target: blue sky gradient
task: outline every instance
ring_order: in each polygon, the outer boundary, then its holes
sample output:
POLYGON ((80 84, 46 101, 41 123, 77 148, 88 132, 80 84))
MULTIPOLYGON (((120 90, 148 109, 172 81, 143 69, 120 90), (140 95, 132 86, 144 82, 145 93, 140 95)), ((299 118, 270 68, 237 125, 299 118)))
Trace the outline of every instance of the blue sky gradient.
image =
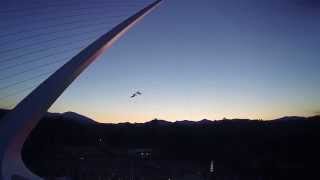
MULTIPOLYGON (((171 120, 191 119, 189 120, 232 118, 255 118, 270 119, 290 115, 311 116, 320 111, 320 45, 320 23, 320 4, 311 0, 267 0, 263 1, 245 0, 183 0, 166 0, 161 6, 133 28, 91 66, 67 89, 50 110, 59 112, 74 111, 88 116, 102 122, 141 122, 156 118, 171 120), (143 95, 133 99, 128 98, 136 90, 141 90, 143 95)), ((138 6, 123 10, 112 8, 102 16, 98 13, 81 17, 93 24, 78 30, 57 32, 57 36, 72 35, 79 31, 79 35, 73 37, 77 43, 69 46, 76 47, 89 42, 131 14, 150 1, 135 1, 138 6), (103 17, 111 23, 104 26, 98 23, 103 22, 103 17), (107 19, 113 15, 122 14, 118 19, 107 19), (90 28, 99 30, 92 34, 88 33, 90 28)), ((46 13, 40 18, 49 18, 54 15, 67 16, 71 11, 68 9, 57 12, 59 14, 46 13)), ((17 23, 4 30, 0 30, 2 34, 22 28, 18 18, 17 23)), ((71 57, 80 49, 57 55, 60 59, 71 57)), ((9 57, 25 52, 26 47, 4 54, 9 57)), ((40 46, 58 45, 67 42, 65 38, 60 41, 52 41, 40 46)), ((88 1, 79 1, 83 7, 94 6, 88 1)), ((48 26, 55 22, 42 22, 33 26, 48 26)), ((6 44, 6 49, 18 47, 19 44, 6 44)), ((71 20, 60 18, 59 22, 77 21, 74 16, 71 20)), ((43 71, 58 68, 60 63, 55 66, 45 67, 43 71)), ((6 101, 18 101, 24 94, 6 101)), ((0 72, 1 76, 9 75, 13 71, 0 72)), ((39 32, 25 32, 25 37, 39 32)), ((9 14, 7 18, 21 16, 9 14)), ((45 58, 40 64, 44 61, 50 62, 50 58, 45 58)), ((52 36, 38 37, 43 40, 52 36)), ((30 47, 30 51, 41 47, 30 47)), ((9 79, 0 83, 11 83, 9 79)), ((120 1, 124 4, 134 1, 120 1)), ((42 31, 56 31, 51 28, 42 31)), ((57 28, 67 29, 69 27, 62 26, 57 28)), ((39 18, 35 14, 29 18, 39 18)), ((44 55, 49 52, 42 52, 39 56, 44 55)), ((38 58, 35 54, 29 58, 38 58)), ((36 66, 32 62, 29 67, 36 66)), ((10 103, 4 101, 3 106, 10 103)), ((53 54, 58 49, 52 49, 53 54)), ((10 3, 7 8, 14 6, 10 3)), ((32 28, 32 19, 29 25, 32 28)))

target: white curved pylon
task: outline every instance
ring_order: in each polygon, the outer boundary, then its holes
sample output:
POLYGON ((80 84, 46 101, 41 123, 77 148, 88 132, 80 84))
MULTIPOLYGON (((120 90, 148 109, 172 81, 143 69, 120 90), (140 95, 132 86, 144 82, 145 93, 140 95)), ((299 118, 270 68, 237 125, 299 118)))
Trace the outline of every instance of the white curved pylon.
POLYGON ((99 38, 75 56, 54 73, 26 97, 11 111, 4 116, 0 121, 0 180, 25 179, 34 180, 41 179, 26 168, 21 158, 21 151, 25 141, 32 130, 46 113, 49 108, 71 83, 100 55, 105 51, 122 35, 147 14, 153 10, 156 6, 160 4, 162 0, 157 0, 157 1, 147 6, 115 27, 110 31, 99 38))

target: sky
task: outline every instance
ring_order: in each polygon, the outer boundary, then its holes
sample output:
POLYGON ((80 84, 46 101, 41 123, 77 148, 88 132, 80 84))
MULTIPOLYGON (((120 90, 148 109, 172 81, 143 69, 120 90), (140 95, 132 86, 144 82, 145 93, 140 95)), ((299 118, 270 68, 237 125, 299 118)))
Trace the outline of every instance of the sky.
MULTIPOLYGON (((147 16, 127 33, 73 82, 49 110, 53 112, 73 111, 87 116, 100 122, 142 122, 157 118, 171 121, 187 119, 191 120, 233 118, 272 119, 284 116, 310 116, 320 113, 320 22, 320 2, 316 0, 233 0, 165 0, 156 10, 147 16), (135 98, 129 98, 137 89, 144 94, 135 98)), ((50 72, 55 70, 89 43, 138 10, 152 1, 148 0, 128 1, 94 0, 90 1, 80 0, 70 0, 68 5, 62 6, 67 2, 48 0, 39 2, 33 1, 5 1, 0 1, 0 27, 1 54, 0 66, 0 93, 5 97, 16 91, 20 93, 0 101, 2 107, 9 106, 21 100, 33 88, 23 91, 24 87, 35 86, 49 76, 50 72), (24 83, 4 89, 1 87, 36 76, 42 73, 49 73, 24 83), (40 66, 36 70, 16 75, 31 68, 40 66), (26 59, 32 62, 20 66, 26 59), (57 63, 48 65, 56 59, 61 60, 57 63), (18 11, 7 11, 10 9, 21 9, 18 11)))

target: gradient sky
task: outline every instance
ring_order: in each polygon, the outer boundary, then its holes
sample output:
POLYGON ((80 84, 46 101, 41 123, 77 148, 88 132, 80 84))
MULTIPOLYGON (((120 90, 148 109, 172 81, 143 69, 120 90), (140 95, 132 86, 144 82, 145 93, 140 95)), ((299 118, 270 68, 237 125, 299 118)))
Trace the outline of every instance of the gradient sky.
MULTIPOLYGON (((254 118, 271 119, 283 116, 294 115, 309 116, 320 112, 320 3, 316 0, 220 0, 166 0, 161 6, 134 27, 95 62, 72 84, 49 110, 56 112, 74 111, 102 122, 141 122, 156 118, 174 121, 185 119, 191 120, 231 118, 254 118), (143 95, 133 99, 128 98, 136 90, 141 90, 143 95)), ((124 15, 120 18, 112 20, 105 14, 93 13, 81 17, 87 22, 99 18, 101 23, 105 18, 111 22, 107 25, 109 29, 150 1, 146 0, 131 1, 121 0, 123 4, 136 2, 137 6, 130 9, 109 8, 106 13, 124 15)), ((0 35, 19 30, 24 21, 18 13, 5 16, 0 11, 0 20, 8 19, 1 25, 7 28, 0 30, 0 35), (11 23, 11 27, 4 24, 11 23), (7 21, 11 18, 12 22, 7 21)), ((39 18, 49 18, 54 15, 61 15, 60 21, 71 12, 62 8, 58 11, 46 12, 39 18)), ((32 21, 40 15, 34 12, 26 26, 48 26, 54 22, 32 21)), ((25 8, 31 4, 3 1, 3 7, 9 9, 13 7, 25 8)), ((90 28, 97 29, 94 25, 87 25, 85 30, 81 29, 82 33, 74 37, 81 39, 85 36, 95 36, 95 34, 86 33, 90 28)), ((9 57, 27 50, 29 48, 19 48, 2 56, 9 57)), ((20 99, 23 95, 1 102, 2 107, 20 99)), ((92 6, 92 1, 78 0, 79 7, 92 6)), ((61 58, 71 56, 81 48, 58 55, 61 58)), ((23 43, 6 43, 4 49, 15 48, 23 43)), ((64 41, 53 41, 41 46, 58 45, 64 41)), ((40 32, 28 31, 18 36, 27 36, 40 32)), ((0 72, 0 78, 10 74, 11 70, 0 72)), ((73 30, 66 31, 57 34, 62 35, 77 33, 73 30)), ((60 64, 44 68, 44 73, 49 68, 56 69, 60 64)), ((107 30, 104 28, 96 32, 96 37, 107 30)), ((9 84, 14 79, 7 79, 0 83, 9 84)), ((55 31, 54 27, 40 31, 55 31)), ((17 36, 0 40, 6 42, 17 36)), ((36 58, 41 56, 32 54, 30 58, 36 58)), ((38 37, 43 40, 52 36, 38 37)), ((41 47, 30 47, 30 51, 41 47)), ((44 61, 50 62, 50 58, 44 58, 44 61)), ((89 41, 80 41, 86 45, 89 41)), ((74 43, 74 47, 82 43, 74 43)), ((53 54, 58 49, 52 49, 53 54)), ((68 29, 62 26, 57 28, 68 29)), ((28 77, 32 76, 31 71, 28 77)))

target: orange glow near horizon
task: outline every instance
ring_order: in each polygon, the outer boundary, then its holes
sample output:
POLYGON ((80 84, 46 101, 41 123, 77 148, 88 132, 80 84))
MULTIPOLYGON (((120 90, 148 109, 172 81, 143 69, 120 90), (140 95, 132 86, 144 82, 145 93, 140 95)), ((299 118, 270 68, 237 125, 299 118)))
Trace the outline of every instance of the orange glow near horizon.
POLYGON ((270 113, 263 116, 259 116, 258 114, 240 113, 230 113, 228 117, 224 114, 195 114, 189 113, 188 115, 178 114, 170 114, 160 113, 156 114, 149 113, 151 114, 145 113, 147 114, 139 113, 106 113, 91 112, 87 113, 83 113, 82 115, 86 116, 98 122, 105 123, 121 123, 125 122, 136 123, 141 123, 153 120, 154 119, 159 119, 173 122, 181 120, 199 121, 203 119, 216 120, 222 120, 223 118, 232 119, 249 119, 253 120, 258 119, 267 120, 271 120, 279 118, 286 116, 302 116, 306 117, 311 116, 316 114, 301 113, 301 114, 290 113, 283 115, 279 112, 270 113))

